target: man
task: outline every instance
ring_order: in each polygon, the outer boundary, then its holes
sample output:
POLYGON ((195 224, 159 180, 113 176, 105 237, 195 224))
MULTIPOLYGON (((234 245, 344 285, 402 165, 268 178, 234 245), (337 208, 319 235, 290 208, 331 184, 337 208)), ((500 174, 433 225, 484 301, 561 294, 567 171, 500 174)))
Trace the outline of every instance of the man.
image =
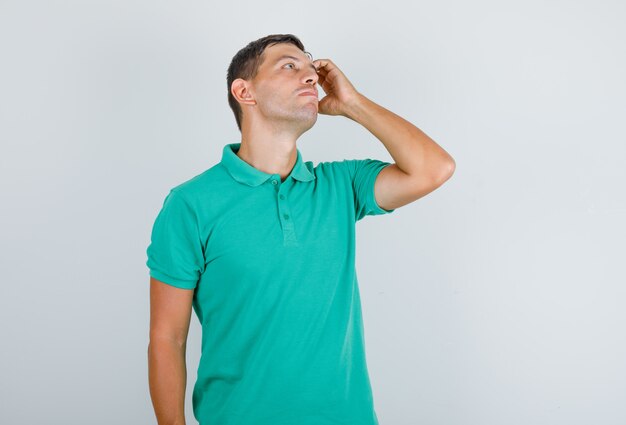
POLYGON ((233 58, 227 76, 229 101, 241 133, 241 143, 225 144, 220 163, 170 190, 155 221, 147 253, 150 272, 150 308, 149 381, 151 397, 159 424, 183 424, 186 381, 185 349, 192 306, 202 326, 202 352, 192 399, 194 415, 201 425, 285 425, 378 424, 367 370, 360 300, 355 268, 355 223, 366 215, 388 214, 436 189, 451 177, 456 165, 450 155, 413 125, 360 94, 331 59, 312 60, 297 36, 279 33, 251 42, 233 58), (318 114, 345 116, 364 126, 383 143, 396 163, 365 159, 313 163, 304 161, 295 145, 298 138, 315 124, 318 114), (318 101, 318 85, 324 89, 325 97, 318 101))

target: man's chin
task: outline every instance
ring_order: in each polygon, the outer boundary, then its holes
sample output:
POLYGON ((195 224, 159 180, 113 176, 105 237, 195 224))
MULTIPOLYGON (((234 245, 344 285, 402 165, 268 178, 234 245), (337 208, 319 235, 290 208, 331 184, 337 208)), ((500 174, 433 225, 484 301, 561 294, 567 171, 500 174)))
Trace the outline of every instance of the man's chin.
POLYGON ((300 117, 300 125, 307 130, 314 126, 317 121, 318 115, 317 110, 316 112, 309 115, 303 116, 300 117))
POLYGON ((301 120, 304 121, 313 121, 313 124, 317 119, 318 115, 318 111, 316 107, 315 108, 315 109, 311 108, 307 108, 302 110, 300 116, 301 120))
POLYGON ((310 122, 311 120, 311 126, 315 124, 318 118, 318 114, 319 115, 317 111, 311 116, 310 122))

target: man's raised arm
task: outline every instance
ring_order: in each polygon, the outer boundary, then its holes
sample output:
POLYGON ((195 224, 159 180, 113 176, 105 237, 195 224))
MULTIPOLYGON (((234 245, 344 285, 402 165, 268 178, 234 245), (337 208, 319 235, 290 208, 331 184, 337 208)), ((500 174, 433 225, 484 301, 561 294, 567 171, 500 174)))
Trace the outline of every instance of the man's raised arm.
POLYGON ((327 95, 318 102, 318 113, 328 115, 342 115, 360 124, 381 141, 396 163, 382 169, 375 180, 375 197, 379 206, 385 209, 395 209, 414 201, 435 190, 451 177, 454 172, 456 164, 452 156, 421 130, 405 119, 372 101, 357 91, 340 69, 329 59, 318 59, 312 62, 318 71, 318 81, 327 95))

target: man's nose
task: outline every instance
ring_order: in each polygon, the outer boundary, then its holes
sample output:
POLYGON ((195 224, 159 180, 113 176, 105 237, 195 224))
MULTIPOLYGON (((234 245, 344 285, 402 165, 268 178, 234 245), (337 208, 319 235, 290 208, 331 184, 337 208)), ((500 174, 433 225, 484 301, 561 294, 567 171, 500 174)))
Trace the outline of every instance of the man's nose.
POLYGON ((306 83, 311 83, 316 84, 319 78, 319 75, 318 75, 316 70, 312 68, 309 70, 308 71, 306 75, 305 74, 306 83))

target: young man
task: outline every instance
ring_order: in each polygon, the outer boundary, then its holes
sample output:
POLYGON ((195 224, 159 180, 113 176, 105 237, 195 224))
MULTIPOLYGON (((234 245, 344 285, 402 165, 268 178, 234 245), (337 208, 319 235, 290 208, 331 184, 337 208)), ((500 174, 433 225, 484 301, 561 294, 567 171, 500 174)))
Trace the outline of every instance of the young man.
POLYGON ((220 163, 170 190, 155 221, 147 253, 150 272, 150 343, 148 348, 150 393, 159 424, 183 424, 186 377, 185 351, 192 306, 202 326, 202 352, 192 399, 194 415, 201 425, 293 425, 378 424, 367 370, 359 291, 355 268, 355 223, 365 216, 389 213, 433 191, 451 177, 455 167, 454 159, 418 128, 360 94, 331 59, 311 60, 299 39, 291 34, 270 35, 250 43, 234 56, 227 73, 228 98, 241 134, 241 143, 225 144, 220 163), (364 126, 383 143, 396 163, 370 159, 355 159, 314 164, 303 160, 295 142, 316 123, 318 114, 342 115, 364 126), (324 89, 325 97, 318 101, 318 85, 324 89))

